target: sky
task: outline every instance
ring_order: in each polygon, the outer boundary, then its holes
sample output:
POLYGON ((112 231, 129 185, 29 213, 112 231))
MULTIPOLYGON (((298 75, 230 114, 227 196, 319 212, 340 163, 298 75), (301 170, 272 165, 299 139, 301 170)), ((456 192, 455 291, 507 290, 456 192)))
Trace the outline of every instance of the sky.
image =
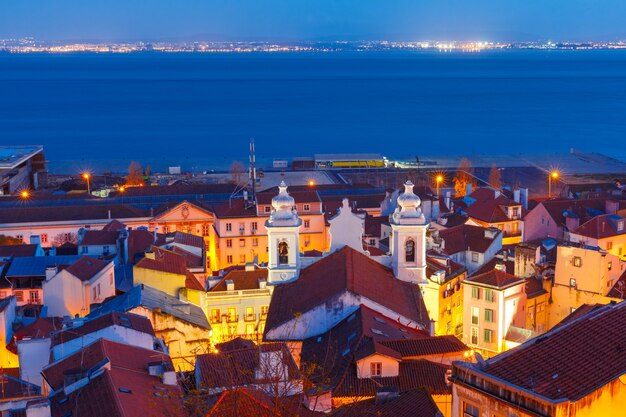
POLYGON ((501 41, 554 40, 609 40, 626 38, 626 0, 621 0, 5 0, 0 2, 0 38, 16 38, 29 36, 48 41, 79 40, 117 41, 122 40, 204 40, 208 41, 241 40, 245 41, 364 40, 386 39, 391 40, 478 40, 501 41))

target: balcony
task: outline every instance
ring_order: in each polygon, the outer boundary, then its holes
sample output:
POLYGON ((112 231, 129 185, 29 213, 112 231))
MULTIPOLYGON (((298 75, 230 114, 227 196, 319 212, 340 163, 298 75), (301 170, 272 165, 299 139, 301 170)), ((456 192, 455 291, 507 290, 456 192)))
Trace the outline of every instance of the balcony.
POLYGON ((209 319, 210 324, 221 324, 222 322, 222 316, 211 316, 209 319))
POLYGON ((254 313, 250 314, 245 314, 244 317, 244 321, 247 322, 256 322, 256 314, 254 313))
POLYGON ((226 318, 227 323, 237 323, 239 320, 239 315, 224 315, 226 318))

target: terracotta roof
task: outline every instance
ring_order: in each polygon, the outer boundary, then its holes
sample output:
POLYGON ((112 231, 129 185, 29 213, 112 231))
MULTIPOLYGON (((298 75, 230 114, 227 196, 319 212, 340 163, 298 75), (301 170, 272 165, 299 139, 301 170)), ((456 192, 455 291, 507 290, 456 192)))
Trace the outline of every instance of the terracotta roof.
POLYGON ((28 325, 20 327, 13 332, 13 337, 11 341, 7 346, 7 349, 14 353, 17 353, 17 346, 16 342, 23 339, 28 339, 49 338, 52 332, 60 330, 62 327, 62 318, 58 317, 39 317, 32 323, 28 325))
POLYGON ((364 235, 368 237, 372 237, 381 238, 381 231, 382 225, 389 225, 389 216, 380 216, 376 217, 367 215, 365 218, 364 235))
POLYGON ((626 334, 623 330, 626 325, 626 302, 621 302, 596 309, 567 324, 554 329, 512 350, 489 359, 480 371, 554 401, 567 400, 576 401, 588 395, 624 374, 626 370, 626 334))
MULTIPOLYGON (((151 246, 156 244, 154 234, 146 230, 138 230, 128 230, 128 255, 130 263, 134 263, 135 257, 139 254, 143 255, 145 251, 149 250, 151 246)), ((157 234, 157 239, 165 236, 157 234)))
POLYGON ((399 375, 394 377, 380 377, 358 378, 356 368, 356 366, 350 366, 346 374, 340 383, 333 392, 333 397, 374 396, 381 386, 397 388, 401 392, 419 388, 423 388, 432 395, 451 395, 451 388, 447 383, 447 378, 446 374, 449 368, 448 366, 421 359, 419 360, 402 360, 399 365, 399 375))
POLYGON ((70 273, 74 276, 82 281, 86 281, 89 280, 98 273, 111 263, 87 256, 82 256, 81 258, 66 268, 65 270, 70 273))
POLYGON ((187 275, 187 269, 185 260, 183 256, 168 250, 154 246, 150 248, 154 255, 155 260, 147 257, 142 259, 135 265, 137 268, 141 268, 181 275, 187 275))
POLYGON ((201 236, 195 235, 178 231, 175 232, 173 237, 175 242, 180 244, 194 247, 204 249, 205 245, 204 238, 201 236))
POLYGON ((72 340, 111 326, 121 326, 154 336, 154 331, 151 322, 145 317, 134 314, 127 313, 111 312, 111 313, 92 319, 85 321, 82 325, 69 327, 52 334, 52 340, 51 345, 54 346, 65 343, 72 340))
POLYGON ((259 280, 267 280, 268 270, 265 268, 256 268, 252 271, 247 271, 244 269, 234 269, 230 271, 213 287, 208 291, 215 292, 227 290, 226 280, 232 280, 235 286, 235 290, 242 290, 259 289, 259 280))
POLYGON ((533 276, 526 278, 525 292, 528 299, 531 299, 542 295, 548 293, 543 287, 543 282, 542 284, 543 278, 541 277, 536 277, 533 276))
POLYGON ((579 318, 605 306, 606 305, 597 303, 595 304, 583 304, 574 310, 574 311, 564 318, 553 327, 553 329, 563 326, 572 322, 579 319, 579 318))
POLYGON ((457 213, 446 213, 441 215, 437 221, 437 224, 446 228, 450 228, 458 226, 464 224, 468 221, 468 217, 457 213))
POLYGON ((237 337, 229 341, 221 343, 215 345, 216 349, 220 352, 228 352, 236 350, 247 349, 252 349, 256 346, 254 342, 248 339, 245 339, 241 337, 237 337))
POLYGON ((524 278, 519 278, 511 274, 497 269, 494 269, 488 272, 467 278, 464 282, 466 284, 475 284, 501 289, 507 288, 525 282, 524 278))
POLYGON ((470 201, 476 200, 470 205, 465 210, 469 216, 488 223, 495 223, 511 221, 503 210, 502 206, 521 206, 521 203, 518 203, 502 195, 496 196, 495 190, 487 188, 480 188, 465 198, 470 201))
POLYGON ((300 378, 300 373, 285 343, 269 343, 247 348, 200 355, 196 356, 196 374, 199 378, 200 388, 212 389, 217 388, 225 388, 250 385, 264 381, 258 379, 255 372, 258 368, 265 369, 267 364, 261 364, 261 352, 282 350, 282 361, 288 370, 288 378, 291 380, 300 378))
POLYGON ((180 255, 184 257, 185 263, 187 268, 205 268, 205 262, 204 258, 195 254, 185 250, 177 246, 172 246, 170 250, 175 253, 180 255))
POLYGON ((36 256, 36 252, 39 245, 35 244, 19 244, 17 245, 0 245, 0 258, 23 257, 27 257, 36 256))
POLYGON ((626 234, 626 219, 620 216, 614 215, 600 215, 593 218, 575 229, 572 233, 595 239, 601 239, 619 235, 626 234), (619 225, 621 225, 621 230, 619 226, 619 225))
MULTIPOLYGON (((296 204, 307 203, 315 203, 322 202, 316 190, 293 190, 291 186, 290 186, 288 191, 291 197, 293 197, 296 203, 296 204)), ((278 188, 269 191, 265 191, 257 193, 257 201, 258 205, 267 205, 271 204, 272 199, 278 194, 278 188)))
POLYGON ((45 378, 55 389, 62 388, 65 374, 93 371, 102 367, 102 362, 106 360, 110 361, 110 369, 105 369, 102 374, 90 372, 88 383, 67 395, 60 389, 51 395, 50 400, 52 416, 68 415, 102 417, 115 417, 138 416, 153 417, 166 415, 176 417, 185 415, 183 408, 181 391, 178 385, 164 385, 158 377, 148 374, 148 366, 157 363, 163 364, 165 370, 172 369, 171 359, 162 353, 102 339, 68 357, 56 362, 43 370, 45 378))
POLYGON ((266 325, 266 331, 291 320, 299 313, 304 313, 346 292, 362 296, 424 326, 430 321, 418 286, 395 278, 392 270, 347 246, 301 270, 300 276, 296 281, 280 285, 275 288, 269 310, 266 325))
POLYGON ((35 397, 41 395, 41 388, 38 386, 17 378, 2 371, 0 374, 0 379, 2 382, 2 401, 5 402, 11 399, 24 399, 24 397, 35 397))
MULTIPOLYGON (((443 252, 449 255, 468 250, 481 253, 486 252, 495 240, 485 236, 486 228, 466 224, 462 224, 457 226, 439 231, 439 237, 445 241, 443 252)), ((499 230, 496 235, 502 233, 499 230)))
POLYGON ((615 298, 626 299, 626 269, 617 280, 612 288, 606 296, 615 298))
POLYGON ((515 271, 515 265, 514 258, 508 258, 505 260, 499 257, 495 257, 491 259, 491 260, 484 264, 477 270, 473 274, 474 276, 486 273, 491 271, 495 269, 499 265, 503 265, 507 273, 514 275, 515 271))
POLYGON ((257 217, 256 205, 245 202, 243 198, 239 197, 240 198, 233 198, 226 202, 213 207, 211 209, 215 214, 217 218, 228 218, 257 217))
POLYGON ((105 225, 101 230, 104 231, 120 231, 125 229, 126 225, 119 221, 115 219, 105 225))
POLYGON ((137 208, 133 206, 121 204, 115 204, 113 205, 89 205, 87 209, 85 206, 65 206, 31 207, 21 208, 18 210, 0 210, 0 223, 38 223, 43 222, 66 221, 101 220, 115 218, 138 218, 149 217, 149 211, 137 208))
POLYGON ((237 388, 223 392, 218 400, 208 413, 206 417, 279 417, 280 413, 274 409, 274 405, 269 397, 261 391, 249 388, 237 388))
POLYGON ((462 353, 469 350, 467 346, 457 338, 451 335, 445 336, 437 336, 419 339, 388 341, 381 341, 382 344, 400 353, 402 358, 406 358, 453 353, 462 353))
POLYGON ((444 255, 442 256, 438 254, 436 255, 431 252, 427 253, 426 259, 427 263, 427 276, 431 277, 435 273, 439 271, 445 271, 445 278, 442 284, 446 283, 449 281, 458 277, 466 271, 466 268, 462 265, 456 262, 444 255))
POLYGON ((371 399, 360 401, 344 405, 332 411, 329 416, 336 417, 361 417, 366 416, 389 417, 441 417, 439 409, 429 393, 423 389, 414 389, 400 393, 397 398, 392 398, 382 401, 371 399))
POLYGON ((567 212, 569 216, 574 216, 580 219, 583 223, 588 220, 597 215, 605 212, 606 204, 606 199, 602 198, 603 199, 587 199, 583 200, 561 199, 544 200, 539 204, 545 208, 545 209, 556 224, 562 226, 566 226, 566 217, 563 213, 567 212))

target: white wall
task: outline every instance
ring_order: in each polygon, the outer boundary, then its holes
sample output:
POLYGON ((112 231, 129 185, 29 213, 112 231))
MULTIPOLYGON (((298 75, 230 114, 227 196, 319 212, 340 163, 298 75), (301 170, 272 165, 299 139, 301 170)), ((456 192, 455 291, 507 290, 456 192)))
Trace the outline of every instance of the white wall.
POLYGON ((74 339, 62 344, 57 345, 52 348, 53 358, 55 361, 67 356, 96 341, 101 338, 105 338, 114 341, 148 349, 153 351, 154 343, 154 337, 148 334, 121 326, 113 325, 81 337, 74 339))
POLYGON ((368 378, 372 377, 371 372, 371 363, 382 363, 382 377, 397 377, 399 374, 399 361, 389 357, 378 354, 374 354, 356 362, 357 369, 357 374, 358 378, 368 378))
POLYGON ((17 341, 17 347, 20 364, 20 378, 33 384, 43 387, 45 382, 41 374, 42 368, 49 364, 50 350, 51 342, 49 338, 34 339, 17 341))

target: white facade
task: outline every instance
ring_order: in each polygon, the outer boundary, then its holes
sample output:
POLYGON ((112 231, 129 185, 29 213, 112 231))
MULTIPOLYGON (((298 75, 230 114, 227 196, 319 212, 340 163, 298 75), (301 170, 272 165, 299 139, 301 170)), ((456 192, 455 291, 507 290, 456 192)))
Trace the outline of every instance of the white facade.
POLYGON ((291 281, 298 278, 300 269, 299 236, 299 232, 302 222, 295 209, 295 201, 287 192, 287 187, 283 181, 279 187, 279 194, 272 199, 272 204, 273 210, 265 225, 267 230, 268 238, 268 283, 272 284, 291 281))
POLYGON ((330 252, 333 252, 347 246, 352 248, 359 252, 364 253, 363 245, 364 223, 364 216, 360 216, 352 212, 348 199, 344 198, 342 201, 342 206, 336 216, 329 220, 331 241, 330 252))
POLYGON ((393 232, 391 238, 392 266, 396 277, 401 280, 421 284, 426 284, 426 232, 428 225, 420 208, 420 199, 413 192, 413 184, 407 180, 404 193, 398 197, 398 207, 392 215, 390 221, 393 232))
POLYGON ((111 262, 87 281, 82 281, 66 270, 63 270, 43 282, 43 292, 44 304, 47 308, 48 316, 50 317, 77 316, 82 317, 86 315, 90 312, 90 305, 96 303, 100 303, 107 298, 115 295, 114 263, 111 262))
POLYGON ((34 339, 25 339, 17 341, 17 347, 20 364, 20 379, 21 379, 43 388, 46 384, 41 372, 44 367, 48 365, 49 361, 51 342, 50 338, 36 338, 34 339))

